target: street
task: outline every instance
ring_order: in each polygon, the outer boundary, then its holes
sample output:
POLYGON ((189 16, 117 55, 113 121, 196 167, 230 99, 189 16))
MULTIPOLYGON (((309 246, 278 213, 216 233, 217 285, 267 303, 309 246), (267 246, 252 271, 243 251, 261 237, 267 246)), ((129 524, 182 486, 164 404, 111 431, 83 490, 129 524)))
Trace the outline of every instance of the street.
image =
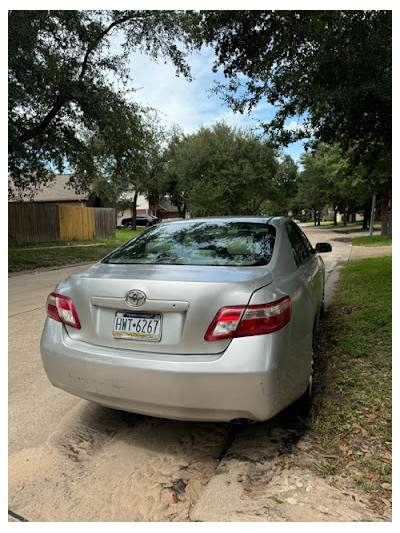
MULTIPOLYGON (((79 266, 16 275, 9 278, 9 507, 12 521, 53 522, 254 521, 342 521, 377 520, 360 499, 344 496, 310 471, 301 470, 302 456, 307 457, 313 452, 307 434, 291 428, 286 418, 277 417, 265 423, 243 426, 230 424, 177 422, 116 411, 81 400, 51 386, 42 368, 39 346, 45 315, 46 297, 60 280, 87 267, 79 266), (290 505, 271 505, 277 498, 297 503, 290 505), (291 468, 285 468, 282 460, 293 463, 291 468)), ((344 228, 304 228, 313 246, 318 242, 331 242, 333 253, 323 255, 327 271, 326 299, 329 306, 340 264, 351 259, 351 232, 344 228)))

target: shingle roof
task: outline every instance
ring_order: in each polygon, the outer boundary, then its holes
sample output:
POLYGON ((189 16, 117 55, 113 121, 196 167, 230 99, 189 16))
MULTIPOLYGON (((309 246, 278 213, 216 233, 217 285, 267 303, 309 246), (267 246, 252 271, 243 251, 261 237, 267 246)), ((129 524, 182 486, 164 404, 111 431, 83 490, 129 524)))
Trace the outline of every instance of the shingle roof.
POLYGON ((70 174, 58 175, 52 182, 42 186, 32 195, 30 191, 25 194, 27 195, 22 194, 22 201, 47 202, 57 202, 72 201, 87 200, 89 195, 88 193, 76 193, 75 189, 68 187, 67 184, 71 176, 70 174))
POLYGON ((178 208, 174 205, 173 205, 168 197, 165 196, 159 200, 159 206, 162 211, 174 212, 178 212, 178 208))

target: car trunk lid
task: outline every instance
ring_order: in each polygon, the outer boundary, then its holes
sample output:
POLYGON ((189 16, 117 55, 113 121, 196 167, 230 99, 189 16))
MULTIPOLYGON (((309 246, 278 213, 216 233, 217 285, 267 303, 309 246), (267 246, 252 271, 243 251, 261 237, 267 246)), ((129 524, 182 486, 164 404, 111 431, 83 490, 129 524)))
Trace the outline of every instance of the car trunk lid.
POLYGON ((82 328, 78 330, 67 326, 69 334, 72 338, 93 344, 126 350, 160 353, 189 354, 213 354, 223 352, 229 344, 230 338, 211 342, 205 341, 204 336, 212 320, 221 307, 233 305, 247 305, 254 291, 272 282, 272 276, 268 266, 246 267, 200 266, 192 265, 106 264, 98 263, 85 272, 71 277, 57 287, 57 292, 69 296, 74 302, 82 328), (134 291, 145 294, 145 301, 136 306, 126 296, 134 291), (128 325, 133 335, 125 335, 128 325), (118 336, 118 330, 124 334, 118 336), (123 325, 125 319, 125 332, 123 325))

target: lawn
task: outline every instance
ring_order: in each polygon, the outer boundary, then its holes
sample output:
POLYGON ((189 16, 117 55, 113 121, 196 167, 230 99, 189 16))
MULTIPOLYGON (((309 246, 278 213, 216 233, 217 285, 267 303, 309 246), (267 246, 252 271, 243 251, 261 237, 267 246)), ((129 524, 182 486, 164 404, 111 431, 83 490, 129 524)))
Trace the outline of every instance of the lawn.
POLYGON ((314 466, 326 476, 351 477, 353 482, 360 485, 369 495, 370 504, 378 510, 390 504, 391 498, 392 400, 391 340, 392 330, 392 316, 391 257, 380 257, 347 264, 341 272, 335 300, 321 326, 316 348, 315 375, 316 389, 315 404, 309 423, 320 446, 320 452, 314 466))
POLYGON ((116 230, 116 234, 115 238, 107 239, 101 239, 89 241, 77 241, 42 243, 33 246, 29 245, 21 246, 11 246, 8 250, 8 257, 9 261, 8 266, 9 272, 17 272, 48 267, 54 267, 82 262, 96 262, 113 250, 145 229, 140 228, 135 231, 131 229, 126 229, 116 230))
POLYGON ((353 246, 368 246, 372 247, 379 246, 388 246, 392 245, 392 239, 386 236, 376 235, 372 236, 368 235, 369 236, 362 236, 353 238, 352 241, 353 246))

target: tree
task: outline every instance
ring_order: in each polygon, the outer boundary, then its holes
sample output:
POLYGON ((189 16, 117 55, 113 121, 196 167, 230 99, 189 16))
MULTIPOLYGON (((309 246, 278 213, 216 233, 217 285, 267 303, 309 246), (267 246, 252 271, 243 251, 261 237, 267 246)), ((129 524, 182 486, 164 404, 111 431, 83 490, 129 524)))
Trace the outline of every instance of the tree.
POLYGON ((280 216, 287 216, 288 212, 292 211, 297 218, 297 210, 296 202, 298 190, 298 166, 289 154, 285 154, 280 156, 276 173, 273 179, 273 187, 268 200, 263 202, 263 212, 269 215, 280 216))
POLYGON ((202 23, 201 39, 215 47, 217 58, 215 68, 223 66, 225 75, 229 78, 227 99, 235 109, 252 108, 265 98, 278 109, 276 117, 266 125, 268 132, 284 144, 296 139, 312 136, 325 143, 338 142, 344 148, 364 152, 384 152, 391 146, 391 11, 252 11, 204 11, 202 23), (290 132, 284 128, 286 118, 305 114, 304 128, 290 132), (237 90, 244 85, 245 93, 237 90))
POLYGON ((295 140, 307 138, 310 146, 315 148, 319 142, 330 144, 337 142, 344 154, 352 152, 354 166, 360 164, 369 169, 364 178, 368 181, 378 168, 383 172, 388 202, 391 194, 391 182, 387 178, 391 165, 391 82, 392 28, 390 11, 278 11, 203 11, 200 29, 196 30, 199 44, 205 43, 214 46, 217 56, 214 68, 222 66, 228 83, 219 87, 229 104, 237 111, 250 110, 265 99, 278 109, 275 117, 264 125, 265 131, 278 143, 286 145, 295 140), (286 120, 292 117, 301 117, 302 124, 295 130, 285 128, 286 120))
POLYGON ((337 213, 340 211, 343 215, 343 222, 346 224, 350 216, 358 212, 362 212, 365 206, 367 199, 372 196, 372 189, 371 184, 366 176, 366 168, 362 165, 354 165, 351 154, 343 155, 337 143, 331 146, 322 144, 318 147, 315 153, 315 164, 316 168, 328 183, 329 191, 329 202, 333 207, 335 215, 333 224, 337 224, 337 213))
POLYGON ((176 206, 180 217, 185 219, 187 210, 187 198, 188 184, 185 179, 186 175, 179 170, 180 162, 178 152, 181 151, 181 146, 184 141, 183 131, 176 127, 174 127, 171 133, 165 157, 168 162, 160 179, 160 192, 165 195, 168 195, 172 205, 176 206))
POLYGON ((313 211, 315 222, 319 221, 316 213, 320 212, 327 205, 332 206, 334 211, 334 224, 337 225, 337 213, 342 212, 345 226, 351 215, 364 210, 367 201, 371 196, 373 190, 365 177, 366 169, 362 165, 354 166, 350 154, 343 155, 338 144, 329 146, 321 143, 312 154, 304 154, 300 160, 305 169, 300 175, 297 201, 313 211))
POLYGON ((163 183, 166 167, 170 158, 170 147, 171 139, 175 139, 180 133, 179 127, 174 125, 169 129, 163 126, 160 122, 156 113, 152 112, 147 118, 147 123, 150 134, 146 143, 145 152, 146 163, 142 182, 144 185, 141 192, 145 193, 150 205, 156 205, 163 194, 163 183))
POLYGON ((182 209, 189 209, 194 216, 253 214, 259 213, 261 204, 268 196, 272 187, 272 179, 275 174, 277 166, 276 158, 277 154, 267 141, 263 141, 249 131, 232 129, 223 122, 214 124, 211 128, 202 128, 196 133, 175 141, 167 169, 168 182, 165 191, 170 193, 172 201, 177 197, 182 209))
POLYGON ((53 171, 61 172, 66 167, 73 167, 78 159, 81 166, 91 159, 91 143, 84 142, 90 134, 105 140, 118 157, 120 140, 126 146, 126 134, 123 125, 131 120, 136 111, 129 102, 129 94, 124 87, 128 76, 126 60, 132 50, 143 51, 155 58, 171 59, 179 74, 191 77, 180 44, 188 41, 184 23, 185 13, 172 11, 13 11, 9 13, 9 172, 15 187, 22 189, 42 183, 52 178, 53 171), (121 41, 121 48, 116 52, 110 48, 111 38, 117 36, 121 41))
POLYGON ((99 134, 87 134, 82 140, 84 148, 70 157, 70 164, 74 169, 74 173, 69 180, 76 190, 83 190, 102 198, 106 197, 111 205, 116 207, 123 193, 132 191, 133 196, 134 211, 133 215, 136 221, 136 202, 138 194, 146 187, 146 174, 147 156, 146 149, 151 144, 152 132, 148 127, 136 108, 133 105, 130 114, 128 107, 124 120, 118 123, 123 132, 118 137, 107 140, 99 134))
POLYGON ((133 223, 131 227, 135 230, 137 199, 139 194, 144 194, 151 205, 157 204, 160 196, 160 180, 168 160, 167 147, 170 132, 160 124, 157 113, 148 111, 142 117, 138 110, 134 109, 130 116, 130 120, 120 124, 125 133, 118 138, 118 143, 108 142, 102 137, 93 135, 88 137, 85 141, 87 148, 82 154, 78 154, 73 160, 75 171, 70 180, 78 190, 84 190, 91 193, 105 194, 109 198, 113 198, 113 204, 119 203, 124 209, 132 208, 133 223))
POLYGON ((303 154, 301 157, 301 163, 304 169, 300 174, 298 182, 298 194, 297 199, 298 203, 312 212, 314 221, 314 225, 320 224, 320 215, 324 207, 329 204, 330 196, 330 184, 325 175, 318 166, 318 158, 313 154, 303 154))

